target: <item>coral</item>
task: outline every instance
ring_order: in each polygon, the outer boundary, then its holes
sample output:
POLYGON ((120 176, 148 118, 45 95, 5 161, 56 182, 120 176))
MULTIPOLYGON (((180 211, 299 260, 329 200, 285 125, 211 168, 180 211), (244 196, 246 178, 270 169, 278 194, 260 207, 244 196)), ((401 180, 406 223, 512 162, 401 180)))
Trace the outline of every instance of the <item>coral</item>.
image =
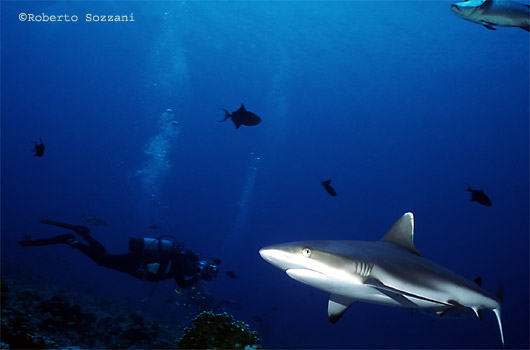
POLYGON ((180 348, 193 349, 241 349, 260 348, 260 339, 257 332, 250 330, 248 325, 240 321, 234 321, 233 317, 226 313, 220 314, 216 314, 206 311, 198 315, 193 321, 194 328, 185 328, 183 337, 177 341, 180 348))
POLYGON ((93 297, 83 297, 50 287, 46 288, 35 288, 18 283, 14 280, 2 276, 1 283, 1 304, 2 308, 1 323, 1 349, 38 349, 61 348, 122 348, 167 349, 175 348, 175 335, 181 329, 172 329, 149 320, 137 313, 127 311, 115 302, 95 301, 93 297))

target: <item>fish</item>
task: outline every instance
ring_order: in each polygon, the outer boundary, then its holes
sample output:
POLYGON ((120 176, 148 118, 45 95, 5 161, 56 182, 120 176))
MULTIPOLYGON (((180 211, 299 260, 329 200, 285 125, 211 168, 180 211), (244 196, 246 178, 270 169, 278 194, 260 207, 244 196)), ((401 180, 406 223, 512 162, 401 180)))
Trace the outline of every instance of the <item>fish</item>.
POLYGON ((351 305, 359 301, 384 305, 420 309, 427 309, 440 314, 455 308, 472 310, 479 319, 483 309, 492 309, 497 319, 501 342, 504 346, 504 340, 501 316, 502 285, 495 297, 477 284, 423 257, 414 245, 414 218, 412 212, 407 212, 396 222, 380 241, 327 240, 294 242, 269 246, 260 249, 259 253, 264 260, 285 271, 288 276, 300 282, 330 293, 328 304, 328 320, 333 324, 339 320, 351 305))
POLYGON ((474 190, 470 187, 472 186, 468 184, 467 183, 468 187, 467 191, 471 193, 471 202, 478 202, 478 203, 488 207, 492 205, 490 198, 486 195, 482 189, 480 190, 474 190))
POLYGON ((86 222, 91 223, 96 226, 108 226, 108 223, 103 218, 95 216, 86 216, 83 212, 82 217, 86 222))
POLYGON ((225 274, 229 277, 233 279, 239 278, 239 277, 235 272, 231 271, 226 271, 225 274))
POLYGON ((264 321, 257 315, 256 315, 252 317, 253 320, 257 322, 261 323, 264 321))
POLYGON ((154 225, 149 226, 150 229, 155 230, 159 229, 161 227, 157 224, 152 224, 154 225))
POLYGON ((33 151, 35 152, 33 156, 36 157, 42 157, 44 153, 45 147, 41 138, 40 137, 39 142, 34 141, 34 147, 33 151))
POLYGON ((530 32, 530 6, 528 5, 512 1, 496 0, 469 0, 452 4, 450 8, 453 13, 459 17, 474 23, 481 24, 486 28, 492 30, 497 30, 494 26, 511 27, 517 27, 530 32))
POLYGON ((240 108, 236 111, 231 114, 225 109, 219 109, 225 112, 225 117, 223 120, 219 120, 219 122, 224 122, 230 117, 232 118, 232 122, 236 125, 235 126, 237 130, 241 125, 249 126, 253 126, 257 125, 261 122, 261 118, 255 114, 246 110, 243 103, 240 108))
POLYGON ((337 196, 337 194, 334 188, 330 185, 331 181, 331 179, 327 179, 329 180, 321 181, 321 183, 322 185, 331 196, 337 196))

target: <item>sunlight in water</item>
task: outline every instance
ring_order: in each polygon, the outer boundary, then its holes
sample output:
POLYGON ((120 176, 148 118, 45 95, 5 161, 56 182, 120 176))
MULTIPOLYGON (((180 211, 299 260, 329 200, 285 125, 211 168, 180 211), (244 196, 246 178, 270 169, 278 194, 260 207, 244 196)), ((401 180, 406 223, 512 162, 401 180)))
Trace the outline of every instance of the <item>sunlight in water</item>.
POLYGON ((159 194, 161 182, 171 168, 171 163, 167 156, 177 139, 180 132, 180 124, 174 118, 174 114, 172 110, 168 109, 160 116, 158 124, 158 133, 149 140, 144 151, 147 156, 147 159, 142 168, 136 171, 136 175, 140 177, 141 184, 145 192, 151 198, 157 198, 159 194))
POLYGON ((229 233, 224 244, 230 243, 231 244, 237 241, 237 239, 244 231, 247 223, 256 180, 258 165, 261 159, 254 152, 250 152, 251 159, 246 180, 240 200, 237 203, 237 207, 236 216, 229 233))

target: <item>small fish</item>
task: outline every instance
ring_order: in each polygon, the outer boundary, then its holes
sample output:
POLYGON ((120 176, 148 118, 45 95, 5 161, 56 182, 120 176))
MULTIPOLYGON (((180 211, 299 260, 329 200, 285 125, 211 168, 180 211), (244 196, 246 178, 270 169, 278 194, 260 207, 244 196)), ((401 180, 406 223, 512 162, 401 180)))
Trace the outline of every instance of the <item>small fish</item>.
POLYGON ((184 296, 182 295, 184 294, 182 290, 178 289, 173 290, 180 296, 184 296))
POLYGON ((225 274, 230 278, 235 279, 240 277, 234 272, 232 271, 226 271, 225 274))
POLYGON ((86 216, 83 212, 82 217, 86 222, 91 223, 96 226, 108 226, 108 223, 102 218, 95 216, 86 216))
POLYGON ((263 321, 259 316, 255 315, 252 319, 257 322, 262 323, 263 321))
POLYGON ((277 309, 277 307, 273 306, 272 306, 269 308, 273 311, 276 311, 277 309))
POLYGON ((321 181, 321 183, 328 193, 332 196, 337 196, 337 194, 333 187, 330 185, 331 181, 331 179, 329 179, 325 181, 321 181))
POLYGON ((157 224, 154 224, 149 227, 149 228, 153 230, 156 230, 160 228, 161 227, 157 224))
POLYGON ((34 142, 35 146, 33 151, 35 152, 33 156, 36 157, 42 157, 44 153, 45 147, 41 138, 39 139, 40 143, 35 141, 34 142))
POLYGON ((252 126, 258 125, 262 119, 255 114, 246 110, 243 103, 240 108, 236 111, 231 114, 225 109, 219 109, 225 112, 225 118, 218 122, 225 122, 230 116, 237 130, 241 125, 252 126))
POLYGON ((468 184, 467 183, 468 187, 467 191, 471 193, 471 202, 475 201, 485 206, 491 206, 492 204, 491 200, 489 198, 484 192, 483 190, 474 190, 470 187, 472 186, 468 184))

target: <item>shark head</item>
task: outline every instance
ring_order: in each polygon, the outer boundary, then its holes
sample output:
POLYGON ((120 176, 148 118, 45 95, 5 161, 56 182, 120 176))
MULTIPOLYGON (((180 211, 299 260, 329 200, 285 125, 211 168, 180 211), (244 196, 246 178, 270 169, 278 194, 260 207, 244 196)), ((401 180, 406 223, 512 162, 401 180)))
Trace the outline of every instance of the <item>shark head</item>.
POLYGON ((451 5, 450 10, 456 15, 464 19, 471 20, 477 13, 480 8, 487 0, 470 0, 456 3, 451 5))
POLYGON ((352 288, 362 285, 363 281, 368 275, 370 270, 370 266, 362 261, 362 259, 357 259, 350 254, 349 256, 344 256, 335 252, 331 252, 328 241, 304 241, 275 245, 262 248, 259 252, 263 259, 275 266, 285 271, 288 276, 298 281, 331 293, 343 293, 345 288, 352 288))

